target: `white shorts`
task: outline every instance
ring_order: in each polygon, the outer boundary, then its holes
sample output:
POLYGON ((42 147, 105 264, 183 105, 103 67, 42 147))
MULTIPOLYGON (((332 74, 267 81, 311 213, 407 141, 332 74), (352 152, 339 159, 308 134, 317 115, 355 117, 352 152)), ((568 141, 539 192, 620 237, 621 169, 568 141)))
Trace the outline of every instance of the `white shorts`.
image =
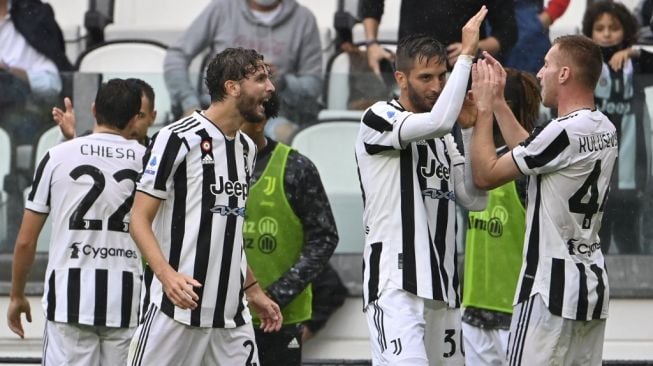
POLYGON ((365 310, 371 342, 373 365, 411 366, 430 365, 464 365, 461 330, 461 316, 460 309, 449 308, 444 302, 424 299, 402 290, 396 289, 389 289, 383 291, 378 299, 368 304, 365 310))
POLYGON ((508 365, 506 357, 507 344, 509 336, 509 331, 501 329, 486 329, 474 326, 463 322, 462 327, 464 341, 465 359, 466 365, 471 366, 480 365, 503 366, 508 365))
POLYGON ((512 318, 508 346, 508 359, 509 365, 526 365, 530 366, 547 365, 576 365, 580 366, 589 365, 602 365, 602 355, 606 320, 579 321, 567 319, 551 314, 540 295, 535 295, 522 303, 515 305, 512 318))
POLYGON ((158 307, 151 304, 144 318, 143 323, 139 325, 130 345, 127 365, 136 366, 163 365, 211 365, 220 366, 243 365, 259 365, 258 351, 256 346, 254 332, 251 323, 235 328, 206 328, 192 327, 178 322, 159 311, 158 307))
POLYGON ((61 323, 46 320, 43 344, 43 365, 80 365, 84 366, 95 365, 122 365, 126 363, 129 346, 135 327, 129 328, 119 328, 61 323))

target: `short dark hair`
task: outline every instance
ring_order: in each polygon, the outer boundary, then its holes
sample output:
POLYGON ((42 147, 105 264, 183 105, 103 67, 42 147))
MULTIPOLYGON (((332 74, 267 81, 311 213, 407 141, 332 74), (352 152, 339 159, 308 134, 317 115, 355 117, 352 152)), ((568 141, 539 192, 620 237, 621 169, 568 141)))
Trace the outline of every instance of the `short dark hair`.
POLYGON ((226 96, 226 91, 224 85, 227 80, 239 81, 252 75, 257 71, 264 59, 263 55, 252 49, 236 48, 228 48, 215 55, 208 65, 207 69, 205 82, 211 98, 211 102, 223 101, 226 96))
POLYGON ((588 7, 585 12, 582 22, 582 33, 587 37, 592 38, 593 28, 594 24, 602 14, 608 14, 616 18, 622 24, 624 35, 624 39, 623 41, 626 46, 630 46, 637 41, 638 26, 638 22, 635 17, 625 5, 619 2, 607 0, 592 3, 588 7))
POLYGON ((601 74, 603 65, 601 49, 596 43, 589 38, 583 35, 567 35, 556 38, 553 43, 553 46, 558 46, 559 53, 561 58, 568 58, 575 67, 575 71, 578 76, 578 80, 583 83, 586 87, 594 90, 601 74))
POLYGON ((124 79, 112 79, 105 83, 102 83, 96 95, 95 104, 96 118, 98 125, 104 125, 116 127, 121 130, 125 128, 130 120, 139 113, 141 105, 141 89, 133 83, 125 81, 124 79))
POLYGON ((126 81, 134 84, 140 89, 142 94, 150 101, 151 107, 153 109, 154 109, 155 101, 155 94, 153 89, 151 85, 144 81, 144 80, 136 78, 127 78, 126 81))
POLYGON ((415 62, 423 60, 428 61, 434 58, 439 63, 446 62, 447 58, 446 50, 443 44, 438 41, 434 38, 424 34, 413 34, 402 38, 398 44, 395 62, 395 69, 408 74, 413 67, 415 62))

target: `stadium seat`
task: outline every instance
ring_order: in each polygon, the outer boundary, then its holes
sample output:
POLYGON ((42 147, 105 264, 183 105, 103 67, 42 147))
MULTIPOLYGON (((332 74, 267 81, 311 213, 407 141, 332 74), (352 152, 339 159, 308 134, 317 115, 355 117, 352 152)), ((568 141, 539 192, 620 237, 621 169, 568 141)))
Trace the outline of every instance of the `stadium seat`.
POLYGON ((354 153, 354 146, 359 127, 358 122, 341 121, 343 122, 329 122, 319 123, 305 127, 296 134, 292 141, 292 147, 311 159, 318 169, 333 211, 340 239, 336 252, 341 253, 362 253, 364 240, 362 219, 363 205, 354 153))
POLYGON ((106 42, 88 50, 81 54, 77 61, 78 72, 87 73, 101 73, 103 81, 113 78, 139 78, 149 83, 155 91, 155 107, 158 112, 155 124, 165 124, 171 121, 172 117, 171 108, 171 99, 164 81, 163 72, 163 62, 167 46, 157 42, 145 40, 121 40, 106 42))

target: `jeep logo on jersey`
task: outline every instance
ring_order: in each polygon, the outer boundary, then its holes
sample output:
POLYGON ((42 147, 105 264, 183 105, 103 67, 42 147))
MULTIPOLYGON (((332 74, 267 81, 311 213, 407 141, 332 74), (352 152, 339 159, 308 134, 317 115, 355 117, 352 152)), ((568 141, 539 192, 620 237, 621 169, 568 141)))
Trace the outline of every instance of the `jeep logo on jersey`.
POLYGON ((96 259, 96 258, 105 259, 111 257, 138 258, 137 252, 135 250, 119 248, 105 247, 95 247, 89 244, 84 244, 80 242, 75 242, 70 245, 71 251, 70 259, 78 259, 81 251, 82 255, 96 259), (81 249, 78 247, 81 246, 81 249))
POLYGON ((144 174, 155 175, 158 168, 158 164, 160 163, 160 158, 156 155, 152 155, 147 165, 144 170, 144 174))
POLYGON ((420 172, 423 177, 427 178, 431 177, 435 175, 440 179, 449 180, 450 174, 449 167, 443 165, 438 162, 434 159, 431 159, 430 166, 424 166, 420 168, 420 172))
POLYGON ((429 198, 436 199, 448 199, 454 201, 455 201, 455 196, 454 192, 448 191, 446 192, 439 189, 429 188, 422 190, 422 195, 429 198))
POLYGON ((214 160, 212 151, 213 149, 212 145, 212 141, 209 137, 208 139, 203 139, 200 144, 201 156, 201 160, 202 164, 214 164, 214 160))
POLYGON ((243 207, 237 207, 233 208, 223 205, 216 205, 209 210, 212 211, 210 212, 219 214, 223 216, 229 216, 229 215, 245 217, 245 208, 243 207))
POLYGON ((568 250, 570 255, 577 255, 575 254, 585 255, 588 257, 592 256, 593 253, 601 249, 601 244, 597 242, 590 244, 581 242, 576 239, 568 239, 567 244, 568 250))
POLYGON ((210 188, 212 193, 217 196, 223 193, 229 196, 239 196, 246 200, 248 193, 248 189, 249 187, 247 183, 243 183, 236 181, 225 180, 223 176, 219 176, 218 183, 216 184, 212 184, 210 188))

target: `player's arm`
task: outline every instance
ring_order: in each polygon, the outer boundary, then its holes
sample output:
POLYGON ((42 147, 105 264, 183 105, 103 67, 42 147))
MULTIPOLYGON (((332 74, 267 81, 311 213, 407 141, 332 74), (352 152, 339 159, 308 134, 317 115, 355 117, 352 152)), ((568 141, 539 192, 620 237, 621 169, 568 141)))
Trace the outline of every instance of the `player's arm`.
POLYGON ((283 320, 283 318, 278 304, 268 297, 258 283, 251 269, 248 264, 244 288, 247 300, 251 309, 255 311, 261 321, 260 328, 265 332, 278 331, 281 327, 283 320))
POLYGON ((464 158, 460 153, 452 135, 445 136, 445 141, 450 152, 453 168, 452 172, 454 179, 454 190, 456 197, 456 202, 471 211, 480 211, 486 209, 489 194, 485 191, 477 188, 474 183, 471 167, 471 153, 469 147, 471 144, 471 139, 473 128, 462 129, 463 143, 465 151, 464 158))
POLYGON ((496 94, 498 86, 496 73, 486 60, 479 60, 472 69, 472 89, 477 109, 477 121, 473 132, 471 146, 472 171, 475 185, 480 188, 488 190, 502 185, 522 175, 512 157, 512 153, 505 154, 497 159, 496 150, 493 138, 493 114, 492 109, 493 99, 496 94))
POLYGON ((316 167, 309 159, 294 151, 289 154, 285 175, 284 184, 287 198, 293 210, 301 222, 304 234, 304 246, 296 262, 280 277, 266 288, 266 292, 283 308, 296 298, 323 270, 331 257, 338 243, 338 235, 336 225, 328 199, 316 167))
POLYGON ((75 128, 76 130, 76 120, 74 111, 71 99, 65 96, 64 101, 65 111, 57 107, 53 107, 52 111, 52 115, 54 120, 58 125, 63 136, 65 140, 69 140, 76 137, 75 128))
POLYGON ((152 224, 158 210, 161 201, 157 198, 151 196, 138 190, 135 195, 131 218, 130 229, 131 235, 148 264, 161 283, 168 298, 172 301, 174 305, 183 309, 196 309, 199 296, 193 291, 193 287, 201 287, 200 283, 191 277, 178 272, 171 267, 162 252, 152 229, 152 224))
POLYGON ((12 267, 12 282, 10 294, 10 301, 7 313, 7 324, 11 330, 22 338, 24 338, 24 331, 21 320, 21 313, 25 313, 27 322, 32 322, 30 305, 25 295, 25 287, 28 275, 31 269, 35 256, 38 237, 48 215, 25 209, 23 219, 16 239, 12 267))

